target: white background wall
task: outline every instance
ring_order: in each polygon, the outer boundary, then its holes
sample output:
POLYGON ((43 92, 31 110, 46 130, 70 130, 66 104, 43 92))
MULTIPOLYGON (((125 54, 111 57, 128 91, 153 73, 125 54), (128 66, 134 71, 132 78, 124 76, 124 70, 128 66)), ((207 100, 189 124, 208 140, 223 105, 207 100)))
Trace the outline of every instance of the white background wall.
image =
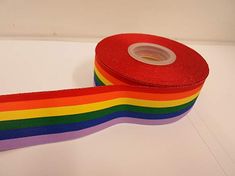
POLYGON ((0 37, 12 36, 25 37, 38 37, 51 38, 78 37, 89 38, 106 36, 114 33, 129 32, 139 32, 156 34, 176 39, 191 40, 226 41, 235 41, 235 0, 115 0, 26 0, 0 0, 0 37))

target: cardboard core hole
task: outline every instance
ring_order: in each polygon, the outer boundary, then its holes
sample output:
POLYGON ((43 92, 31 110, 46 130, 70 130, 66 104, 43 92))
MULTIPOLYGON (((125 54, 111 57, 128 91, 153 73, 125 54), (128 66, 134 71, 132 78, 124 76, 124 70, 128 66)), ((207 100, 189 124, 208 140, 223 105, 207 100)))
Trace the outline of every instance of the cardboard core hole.
POLYGON ((163 46, 151 43, 134 43, 128 47, 128 52, 131 57, 141 62, 153 65, 168 65, 172 63, 176 60, 176 56, 174 52, 168 48, 167 48, 163 46))

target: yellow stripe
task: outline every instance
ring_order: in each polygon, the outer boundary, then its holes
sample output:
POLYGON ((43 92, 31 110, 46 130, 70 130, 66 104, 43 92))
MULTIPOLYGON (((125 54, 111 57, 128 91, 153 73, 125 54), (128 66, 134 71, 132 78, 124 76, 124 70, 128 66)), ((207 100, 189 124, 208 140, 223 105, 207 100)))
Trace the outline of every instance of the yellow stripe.
POLYGON ((111 82, 102 75, 96 67, 95 66, 95 70, 94 68, 96 74, 101 81, 106 85, 113 85, 113 83, 111 82))
POLYGON ((25 119, 42 117, 55 116, 69 115, 74 114, 92 112, 90 111, 95 111, 111 107, 116 105, 120 105, 125 104, 138 106, 159 108, 177 106, 191 101, 197 97, 199 93, 199 92, 193 95, 182 99, 167 101, 161 101, 145 100, 129 98, 119 98, 105 101, 87 104, 72 106, 55 107, 25 110, 11 111, 0 112, 0 121, 9 120, 25 119))

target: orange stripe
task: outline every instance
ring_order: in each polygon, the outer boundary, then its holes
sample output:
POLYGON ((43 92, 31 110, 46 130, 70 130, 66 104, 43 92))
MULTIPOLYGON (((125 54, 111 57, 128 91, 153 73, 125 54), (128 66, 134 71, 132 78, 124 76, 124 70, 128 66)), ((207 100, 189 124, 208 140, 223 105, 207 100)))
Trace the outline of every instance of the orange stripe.
POLYGON ((69 106, 74 105, 87 104, 97 102, 114 99, 117 98, 132 98, 137 99, 152 100, 163 101, 174 100, 184 98, 192 95, 198 92, 201 88, 201 87, 189 91, 180 93, 168 94, 162 94, 148 93, 129 91, 121 91, 111 92, 96 94, 87 95, 74 97, 66 97, 60 98, 44 99, 36 100, 22 101, 12 102, 0 103, 0 111, 11 111, 15 110, 32 109, 41 108, 54 107, 69 106))
POLYGON ((115 85, 129 85, 127 83, 123 82, 120 80, 119 80, 116 78, 112 76, 103 69, 101 67, 97 62, 96 60, 95 62, 95 66, 102 75, 103 76, 108 80, 115 85))

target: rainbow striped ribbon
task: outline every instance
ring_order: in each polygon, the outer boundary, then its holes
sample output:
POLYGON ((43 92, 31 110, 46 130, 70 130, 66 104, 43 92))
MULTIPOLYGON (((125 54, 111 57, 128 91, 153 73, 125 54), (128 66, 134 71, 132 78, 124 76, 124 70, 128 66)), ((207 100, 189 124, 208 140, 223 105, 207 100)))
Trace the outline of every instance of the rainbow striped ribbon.
POLYGON ((198 95, 202 85, 200 85, 193 89, 182 92, 165 92, 159 93, 159 90, 155 90, 151 88, 138 86, 131 86, 124 82, 116 78, 103 69, 102 66, 95 62, 95 72, 94 76, 95 84, 100 87, 43 92, 7 95, 0 96, 0 150, 5 150, 33 145, 54 142, 76 138, 93 133, 114 124, 124 122, 146 124, 157 124, 168 123, 179 119, 192 107, 198 95), (102 86, 104 85, 115 85, 113 86, 102 86))

